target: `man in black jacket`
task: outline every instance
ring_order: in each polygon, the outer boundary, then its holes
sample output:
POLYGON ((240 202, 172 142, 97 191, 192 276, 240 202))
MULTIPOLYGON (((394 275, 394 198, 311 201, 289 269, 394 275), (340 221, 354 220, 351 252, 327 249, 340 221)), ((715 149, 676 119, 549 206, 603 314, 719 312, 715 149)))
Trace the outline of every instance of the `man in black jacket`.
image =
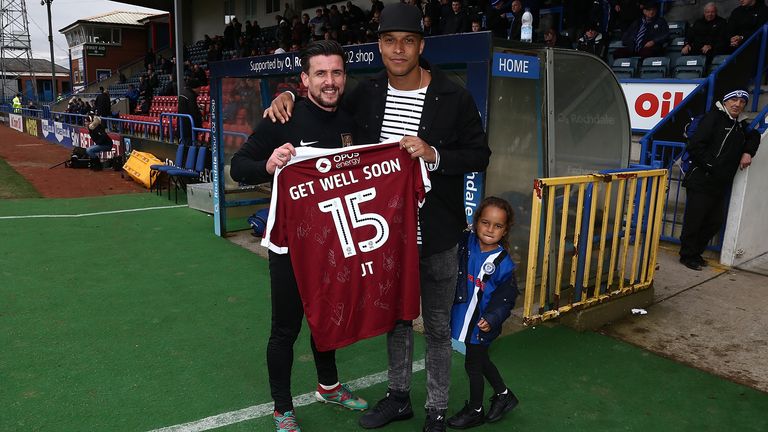
MULTIPOLYGON (((231 177, 236 181, 248 184, 257 184, 270 181, 277 168, 285 166, 296 153, 295 147, 309 143, 316 148, 337 148, 359 143, 355 139, 355 122, 347 112, 337 109, 346 81, 346 65, 343 48, 335 41, 313 41, 301 55, 302 81, 308 89, 308 98, 297 101, 291 122, 285 124, 262 120, 243 146, 232 158, 231 177)), ((267 349, 267 364, 272 397, 275 403, 274 421, 277 431, 299 431, 294 413, 290 387, 293 358, 293 346, 302 326, 303 312, 302 303, 289 254, 277 254, 270 250, 269 257, 271 286, 272 316, 271 333, 267 349)), ((311 344, 318 376, 318 387, 315 396, 322 402, 336 403, 350 409, 361 410, 368 408, 367 402, 357 397, 346 387, 339 383, 334 351, 318 352, 312 337, 311 344)))
POLYGON ((108 91, 103 88, 105 87, 99 87, 100 92, 97 96, 95 100, 95 105, 96 115, 103 117, 111 117, 111 100, 108 91))
POLYGON ((690 269, 700 270, 707 264, 701 255, 712 237, 718 233, 723 221, 725 198, 737 170, 749 167, 759 145, 760 137, 756 130, 747 131, 748 121, 739 119, 748 101, 748 93, 744 90, 734 90, 724 95, 722 103, 717 103, 717 107, 704 116, 686 148, 692 157, 693 166, 684 179, 683 184, 686 189, 686 204, 683 227, 681 235, 680 262, 690 269))
MULTIPOLYGON (((379 48, 386 71, 359 85, 344 96, 341 108, 354 115, 361 143, 378 142, 401 136, 400 145, 414 157, 425 160, 433 187, 419 213, 421 244, 419 269, 420 273, 422 310, 427 348, 426 364, 427 382, 426 418, 423 431, 445 431, 450 375, 451 344, 449 324, 457 277, 457 243, 466 224, 463 201, 464 173, 485 171, 491 153, 475 102, 467 90, 453 82, 444 72, 420 58, 425 45, 420 11, 417 7, 396 2, 383 9, 379 29, 379 48), (400 103, 402 109, 390 109, 394 103, 400 103)), ((385 398, 360 418, 360 425, 365 428, 381 427, 393 421, 411 418, 413 414, 410 398, 413 352, 413 335, 412 322, 398 322, 387 338, 389 388, 385 398)), ((275 100, 265 115, 273 114, 283 122, 286 118, 282 106, 290 104, 291 96, 284 94, 275 100)), ((504 409, 511 400, 502 396, 495 405, 496 410, 504 409)))
POLYGON ((728 26, 730 39, 729 40, 731 49, 735 50, 747 39, 768 21, 768 9, 763 0, 739 0, 740 6, 733 10, 728 20, 728 26))
POLYGON ((725 19, 721 17, 717 14, 717 8, 714 1, 705 5, 703 17, 697 20, 689 30, 686 42, 681 51, 682 55, 706 55, 709 62, 714 55, 723 54, 727 51, 728 43, 727 23, 725 19))
POLYGON ((185 145, 192 145, 193 127, 198 128, 202 127, 202 116, 199 107, 196 102, 197 94, 190 85, 191 79, 185 77, 185 85, 181 93, 178 97, 178 103, 177 112, 180 114, 187 114, 191 116, 194 124, 190 124, 189 118, 181 117, 180 122, 180 138, 185 145))

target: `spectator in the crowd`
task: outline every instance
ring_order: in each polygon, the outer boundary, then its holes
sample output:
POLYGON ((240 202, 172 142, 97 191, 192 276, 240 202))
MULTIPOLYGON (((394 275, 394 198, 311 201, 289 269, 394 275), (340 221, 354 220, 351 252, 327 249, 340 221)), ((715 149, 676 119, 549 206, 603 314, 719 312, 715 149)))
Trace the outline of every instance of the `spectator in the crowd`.
POLYGON ((151 65, 154 65, 155 61, 155 54, 152 48, 149 48, 146 53, 145 56, 144 61, 144 65, 145 69, 149 69, 151 65))
POLYGON ((208 34, 204 34, 203 43, 203 47, 207 50, 213 43, 213 41, 208 34))
POLYGON ((309 22, 310 26, 312 30, 312 40, 318 40, 323 39, 323 37, 327 23, 326 17, 324 17, 322 8, 317 8, 315 12, 316 15, 309 22))
POLYGON ((193 66, 193 70, 192 77, 196 86, 204 86, 208 85, 208 78, 206 73, 204 69, 199 65, 197 64, 193 66))
POLYGON ((696 20, 692 27, 688 30, 686 41, 680 52, 684 55, 703 55, 707 56, 709 62, 714 55, 726 53, 729 45, 727 29, 727 21, 717 14, 717 8, 714 2, 710 2, 704 6, 703 17, 696 20))
POLYGON ((292 8, 289 2, 285 2, 285 8, 282 14, 283 17, 286 21, 291 22, 293 21, 293 18, 298 17, 296 10, 292 8))
POLYGON ((424 36, 433 36, 440 33, 438 33, 436 28, 432 24, 432 17, 428 15, 425 15, 422 21, 424 24, 424 36))
POLYGON ((361 8, 356 5, 351 1, 349 1, 345 4, 349 13, 349 22, 350 28, 358 28, 365 20, 365 15, 361 8))
POLYGON ((223 50, 230 50, 234 48, 235 40, 235 31, 234 26, 231 20, 225 27, 223 34, 223 50))
POLYGON ((641 17, 642 11, 638 0, 612 0, 611 3, 612 7, 611 22, 611 27, 619 30, 622 34, 627 30, 634 21, 641 17))
POLYGON ((331 31, 337 31, 337 32, 341 29, 342 21, 342 17, 336 5, 331 5, 329 14, 328 19, 328 25, 331 31))
POLYGON ((13 99, 12 102, 13 109, 14 113, 21 113, 22 105, 22 97, 21 93, 17 93, 13 99))
POLYGON ((736 170, 749 167, 760 143, 760 135, 756 130, 746 131, 749 121, 741 117, 750 96, 744 89, 737 89, 725 94, 722 100, 702 118, 687 147, 693 166, 684 177, 683 184, 686 189, 686 202, 683 226, 680 238, 681 244, 679 254, 681 263, 690 269, 699 271, 707 264, 701 255, 713 236, 719 232, 725 214, 724 207, 736 170))
MULTIPOLYGON (((301 45, 305 43, 309 38, 309 28, 307 24, 302 23, 301 18, 296 17, 292 20, 291 35, 291 43, 301 45)), ((308 15, 307 20, 308 22, 308 15)))
POLYGON ((374 11, 374 12, 371 16, 370 20, 367 25, 367 30, 372 32, 375 34, 378 30, 379 24, 380 12, 378 11, 374 11))
MULTIPOLYGON (((197 104, 197 94, 192 87, 194 84, 191 80, 187 79, 181 93, 178 97, 178 114, 187 114, 191 116, 195 127, 198 128, 202 126, 202 115, 197 104)), ((185 115, 180 118, 180 138, 185 145, 192 145, 193 126, 185 115)))
POLYGON ((521 0, 513 0, 510 6, 510 13, 507 14, 508 26, 506 37, 511 40, 520 40, 521 36, 522 16, 524 12, 521 0))
POLYGON ((289 21, 280 16, 279 15, 276 19, 278 23, 277 28, 276 35, 276 39, 278 44, 283 43, 286 47, 290 45, 292 37, 292 30, 289 21))
POLYGON ((506 6, 506 2, 503 0, 491 0, 485 12, 486 18, 486 26, 489 31, 491 31, 494 37, 502 38, 506 38, 508 34, 509 24, 507 17, 507 15, 510 11, 506 6))
POLYGON ((454 34, 467 32, 470 28, 469 18, 462 8, 461 0, 451 0, 451 12, 445 19, 443 27, 441 31, 442 34, 454 34))
POLYGON ((572 46, 569 40, 564 36, 559 35, 554 28, 548 28, 544 33, 544 42, 546 46, 553 48, 561 48, 572 49, 572 46))
POLYGON ((129 84, 128 89, 125 95, 128 100, 129 108, 129 114, 135 113, 138 100, 139 100, 139 92, 137 88, 136 88, 134 84, 129 84))
POLYGON ((143 74, 140 78, 139 87, 139 93, 141 101, 140 110, 141 114, 149 114, 150 107, 154 92, 154 88, 151 83, 151 81, 145 76, 143 74))
POLYGON ((732 11, 730 17, 728 18, 729 44, 732 50, 737 49, 747 39, 753 34, 764 24, 768 21, 768 7, 766 7, 764 0, 739 0, 739 6, 732 11))
POLYGON ((163 87, 161 91, 161 96, 176 96, 177 94, 178 88, 175 74, 171 74, 170 79, 163 87))
POLYGON ((481 20, 479 17, 475 16, 475 17, 471 19, 470 26, 470 31, 473 32, 478 32, 482 30, 482 25, 481 20))
POLYGON ((252 41, 254 38, 253 30, 253 26, 250 20, 246 20, 244 24, 243 30, 245 38, 249 41, 252 41))
POLYGON ((279 41, 278 48, 274 50, 274 54, 283 54, 287 52, 288 52, 287 45, 284 43, 286 42, 280 42, 279 41))
POLYGON ((371 0, 371 8, 369 12, 369 18, 373 16, 374 12, 379 12, 379 13, 383 10, 384 6, 383 2, 380 0, 371 0))
POLYGON ((127 79, 123 71, 119 71, 118 83, 123 84, 127 81, 127 79))
POLYGON ((643 58, 655 56, 659 56, 664 54, 664 47, 669 38, 669 28, 666 20, 658 15, 658 6, 656 2, 650 0, 643 3, 643 17, 635 21, 624 34, 622 40, 624 47, 617 49, 614 53, 614 58, 619 58, 637 56, 643 58))
POLYGON ((102 117, 112 117, 111 108, 111 101, 109 93, 104 87, 99 87, 99 95, 97 95, 95 102, 95 107, 96 115, 102 117))
POLYGON ((577 42, 577 49, 580 51, 588 52, 602 59, 606 59, 607 46, 606 41, 602 33, 598 29, 600 24, 594 23, 587 26, 585 31, 579 38, 577 42))

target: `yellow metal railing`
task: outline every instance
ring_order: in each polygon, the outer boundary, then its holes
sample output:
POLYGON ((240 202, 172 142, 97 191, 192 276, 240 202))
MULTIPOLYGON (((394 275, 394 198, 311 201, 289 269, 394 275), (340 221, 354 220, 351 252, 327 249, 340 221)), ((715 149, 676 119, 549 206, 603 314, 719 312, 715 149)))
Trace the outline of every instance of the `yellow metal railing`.
POLYGON ((649 287, 653 281, 667 181, 667 169, 650 170, 539 179, 535 180, 531 218, 528 264, 526 275, 524 314, 525 324, 532 324, 556 317, 568 311, 584 308, 649 287), (572 204, 574 194, 576 203, 572 204))

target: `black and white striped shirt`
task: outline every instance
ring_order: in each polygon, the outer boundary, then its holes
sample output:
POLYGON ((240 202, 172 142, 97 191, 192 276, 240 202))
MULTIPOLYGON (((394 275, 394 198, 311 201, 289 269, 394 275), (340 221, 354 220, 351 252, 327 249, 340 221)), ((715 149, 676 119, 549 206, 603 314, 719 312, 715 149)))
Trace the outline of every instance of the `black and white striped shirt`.
POLYGON ((417 136, 419 123, 420 123, 427 87, 414 90, 405 91, 396 89, 389 84, 387 93, 385 109, 380 138, 381 142, 394 138, 402 137, 406 135, 413 136, 417 136))

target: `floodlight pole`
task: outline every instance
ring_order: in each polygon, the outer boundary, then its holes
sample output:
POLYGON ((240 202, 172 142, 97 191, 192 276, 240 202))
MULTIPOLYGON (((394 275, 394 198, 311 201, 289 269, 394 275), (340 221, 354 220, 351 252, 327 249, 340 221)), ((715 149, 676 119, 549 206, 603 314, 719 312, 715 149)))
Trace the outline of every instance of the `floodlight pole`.
POLYGON ((55 103, 57 98, 57 92, 56 73, 54 57, 54 52, 52 30, 51 4, 54 0, 41 0, 41 5, 47 5, 48 24, 49 36, 48 34, 50 53, 51 69, 52 77, 51 75, 52 89, 52 102, 55 103))

